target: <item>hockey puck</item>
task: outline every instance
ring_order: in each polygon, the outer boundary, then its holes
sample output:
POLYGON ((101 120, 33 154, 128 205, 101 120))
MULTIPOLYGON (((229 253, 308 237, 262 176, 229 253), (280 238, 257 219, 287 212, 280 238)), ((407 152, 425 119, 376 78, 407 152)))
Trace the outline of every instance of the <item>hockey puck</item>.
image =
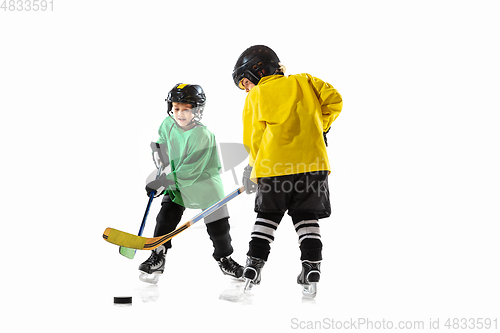
POLYGON ((114 304, 119 304, 123 305, 132 304, 132 297, 128 297, 129 296, 125 297, 114 297, 114 304))

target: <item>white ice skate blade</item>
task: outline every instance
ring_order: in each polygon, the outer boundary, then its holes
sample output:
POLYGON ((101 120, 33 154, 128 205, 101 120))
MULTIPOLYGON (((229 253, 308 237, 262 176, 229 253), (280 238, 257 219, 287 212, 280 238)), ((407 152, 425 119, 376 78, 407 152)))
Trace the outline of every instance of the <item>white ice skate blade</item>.
POLYGON ((317 282, 312 282, 308 285, 302 285, 302 293, 305 298, 315 298, 317 293, 317 282))
POLYGON ((245 278, 245 285, 243 289, 243 293, 248 293, 253 288, 254 284, 253 282, 252 284, 252 279, 245 278))
POLYGON ((143 282, 149 283, 152 284, 157 284, 162 273, 158 272, 155 272, 151 274, 143 273, 145 272, 140 272, 139 279, 143 282))

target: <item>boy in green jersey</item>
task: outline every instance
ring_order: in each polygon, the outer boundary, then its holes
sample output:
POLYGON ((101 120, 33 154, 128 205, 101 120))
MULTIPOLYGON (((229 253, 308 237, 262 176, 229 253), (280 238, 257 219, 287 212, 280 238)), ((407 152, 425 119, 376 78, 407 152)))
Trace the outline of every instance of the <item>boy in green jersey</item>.
MULTIPOLYGON (((169 116, 164 120, 159 129, 159 138, 157 143, 161 147, 165 147, 171 169, 168 175, 164 173, 157 179, 147 184, 146 189, 148 193, 164 194, 160 211, 157 217, 154 237, 160 236, 175 230, 186 208, 199 209, 206 209, 221 199, 225 196, 222 181, 219 174, 221 167, 217 151, 215 137, 200 121, 205 107, 206 97, 200 85, 178 84, 169 93, 167 99, 169 116)), ((243 268, 229 256, 233 253, 230 234, 229 216, 227 206, 224 206, 205 218, 206 227, 214 248, 213 256, 224 274, 238 278, 242 276, 243 268)), ((172 247, 171 241, 168 242, 152 251, 151 256, 139 266, 141 280, 155 284, 164 270, 165 264, 165 256, 168 249, 172 247)))

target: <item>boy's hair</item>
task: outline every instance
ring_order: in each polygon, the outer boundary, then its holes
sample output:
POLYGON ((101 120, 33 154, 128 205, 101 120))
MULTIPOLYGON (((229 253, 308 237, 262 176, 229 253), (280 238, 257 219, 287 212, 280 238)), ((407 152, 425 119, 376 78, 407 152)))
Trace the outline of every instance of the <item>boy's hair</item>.
POLYGON ((173 115, 172 108, 174 102, 181 103, 191 104, 192 108, 191 109, 192 113, 195 115, 196 121, 200 121, 202 117, 206 102, 206 97, 203 90, 201 86, 193 84, 178 83, 170 90, 166 99, 168 106, 167 112, 171 116, 173 115))
POLYGON ((256 85, 257 85, 262 77, 275 74, 279 74, 283 75, 283 70, 284 66, 281 66, 279 58, 272 49, 264 45, 255 45, 246 49, 239 57, 236 63, 232 74, 235 85, 244 91, 241 81, 246 78, 256 85))

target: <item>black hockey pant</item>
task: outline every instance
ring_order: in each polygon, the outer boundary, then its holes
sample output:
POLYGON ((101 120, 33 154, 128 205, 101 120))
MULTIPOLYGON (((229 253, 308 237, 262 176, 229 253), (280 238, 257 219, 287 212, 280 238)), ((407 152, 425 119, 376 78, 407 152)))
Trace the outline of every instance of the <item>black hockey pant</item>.
MULTIPOLYGON (((318 220, 316 214, 310 214, 303 212, 296 212, 291 217, 299 239, 301 255, 300 260, 317 261, 322 261, 322 245, 318 220)), ((256 221, 251 236, 252 238, 249 244, 249 250, 247 255, 267 261, 270 251, 270 245, 274 240, 274 234, 285 213, 258 213, 256 221)))
MULTIPOLYGON (((207 232, 212 242, 214 249, 213 256, 216 260, 230 255, 234 252, 231 244, 230 227, 228 218, 222 218, 220 219, 206 224, 207 232)), ((154 233, 154 237, 161 236, 173 231, 177 226, 181 220, 181 219, 186 208, 171 201, 163 202, 159 213, 156 220, 156 225, 154 233)), ((171 240, 170 240, 164 244, 167 250, 172 247, 171 240)))

